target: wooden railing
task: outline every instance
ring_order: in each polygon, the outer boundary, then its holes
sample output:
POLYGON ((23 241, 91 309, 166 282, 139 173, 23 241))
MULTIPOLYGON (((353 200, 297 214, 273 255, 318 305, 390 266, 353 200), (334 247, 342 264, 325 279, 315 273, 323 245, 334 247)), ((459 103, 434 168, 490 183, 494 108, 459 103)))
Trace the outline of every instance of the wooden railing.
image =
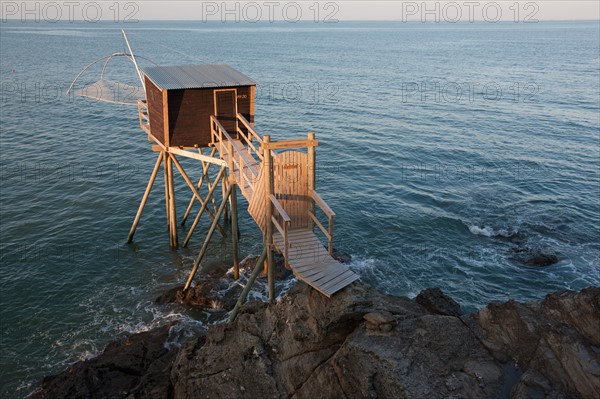
MULTIPOLYGON (((231 152, 230 156, 233 158, 234 164, 238 171, 240 179, 244 179, 253 191, 258 176, 258 172, 255 166, 256 161, 251 155, 244 151, 242 151, 234 144, 234 140, 215 117, 211 115, 211 133, 213 145, 220 141, 220 143, 227 143, 227 152, 231 152), (237 157, 233 155, 237 153, 237 157)), ((244 185, 242 184, 240 189, 244 190, 244 185)), ((230 171, 230 173, 234 173, 234 171, 230 171)))
MULTIPOLYGON (((284 241, 283 256, 288 267, 289 237, 289 231, 291 227, 291 219, 275 195, 264 187, 257 187, 260 170, 257 165, 262 164, 265 159, 264 147, 269 148, 270 162, 272 166, 278 156, 277 150, 281 150, 305 147, 309 147, 309 163, 314 163, 314 148, 318 143, 313 134, 309 134, 309 139, 285 140, 274 142, 269 142, 265 147, 265 138, 256 131, 243 115, 237 113, 237 137, 244 147, 243 151, 234 144, 234 140, 214 116, 211 116, 211 126, 212 144, 227 143, 227 152, 233 154, 235 168, 240 172, 239 176, 247 182, 253 191, 253 195, 267 195, 265 206, 271 207, 271 211, 265 213, 270 216, 270 222, 281 235, 284 241), (245 171, 250 171, 249 177, 245 171), (256 192, 255 188, 261 192, 256 192)), ((333 255, 333 228, 335 213, 314 189, 314 175, 309 188, 309 205, 307 210, 308 218, 323 234, 327 240, 329 254, 333 255), (327 218, 326 226, 317 218, 313 203, 316 204, 327 218)), ((264 224, 257 221, 264 229, 269 230, 264 224)), ((269 182, 264 182, 264 186, 268 186, 269 182)), ((314 172, 314 165, 309 166, 314 172)))
POLYGON ((242 114, 238 113, 237 116, 238 122, 237 127, 237 131, 240 138, 243 144, 247 145, 249 149, 252 149, 253 153, 261 160, 263 159, 263 155, 261 154, 260 150, 255 147, 252 140, 256 139, 259 147, 263 141, 262 136, 257 133, 251 125, 244 117, 242 114), (246 128, 247 132, 245 132, 239 127, 240 123, 246 128))
POLYGON ((139 120, 141 129, 150 134, 150 124, 148 112, 148 107, 146 101, 147 100, 138 100, 138 108, 139 120))
POLYGON ((333 223, 335 214, 325 201, 320 197, 316 191, 310 190, 309 194, 311 198, 319 207, 328 218, 328 229, 325 228, 320 222, 312 210, 308 210, 308 214, 310 218, 321 231, 325 236, 328 240, 328 250, 330 255, 333 255, 333 223))
MULTIPOLYGON (((239 171, 240 178, 244 179, 252 189, 252 196, 257 195, 265 195, 264 191, 255 192, 257 184, 259 170, 256 166, 263 160, 263 155, 252 143, 254 138, 260 146, 263 141, 262 137, 258 134, 241 114, 237 114, 239 120, 248 130, 247 134, 238 128, 238 134, 241 139, 242 144, 245 144, 250 151, 244 151, 234 145, 234 141, 231 136, 214 116, 211 116, 211 135, 213 144, 222 143, 227 145, 227 152, 233 160, 234 167, 239 171), (250 172, 251 176, 249 177, 246 171, 250 172)), ((270 215, 271 223, 281 235, 284 241, 284 259, 288 267, 289 237, 289 232, 291 223, 291 219, 277 198, 272 194, 268 194, 267 202, 271 209, 270 215)), ((271 155, 277 155, 272 150, 271 155)), ((243 184, 239 187, 243 190, 243 184)))
POLYGON ((272 205, 276 213, 272 212, 271 221, 283 238, 284 242, 284 247, 283 254, 286 268, 288 267, 289 239, 289 231, 291 223, 291 219, 288 215, 283 208, 280 203, 273 194, 270 194, 269 197, 272 205))

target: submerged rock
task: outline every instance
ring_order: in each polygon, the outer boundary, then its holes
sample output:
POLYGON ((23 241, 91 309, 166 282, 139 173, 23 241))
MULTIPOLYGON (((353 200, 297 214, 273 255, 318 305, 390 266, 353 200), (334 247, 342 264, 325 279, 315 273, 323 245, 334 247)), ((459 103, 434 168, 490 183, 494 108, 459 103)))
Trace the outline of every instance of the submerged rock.
POLYGON ((431 289, 422 292, 416 301, 383 294, 363 284, 352 284, 329 299, 300 282, 280 301, 273 304, 250 302, 243 306, 235 322, 211 325, 206 334, 193 335, 176 353, 153 346, 144 357, 126 352, 108 361, 105 355, 116 351, 108 348, 99 358, 74 365, 61 375, 43 383, 43 393, 34 397, 91 397, 132 398, 194 398, 215 397, 238 398, 362 398, 366 397, 397 398, 536 398, 593 398, 600 391, 600 340, 598 333, 600 322, 600 287, 588 288, 579 293, 564 292, 548 295, 544 300, 524 304, 512 301, 502 304, 491 304, 478 312, 457 317, 457 304, 439 290, 431 289), (114 364, 106 372, 106 363, 114 364))
POLYGON ((337 249, 334 246, 332 256, 333 258, 341 263, 350 263, 352 259, 351 255, 347 253, 337 249))
POLYGON ((556 252, 552 248, 546 247, 536 247, 532 248, 528 247, 513 248, 513 258, 524 265, 541 267, 553 265, 559 261, 559 258, 556 252))

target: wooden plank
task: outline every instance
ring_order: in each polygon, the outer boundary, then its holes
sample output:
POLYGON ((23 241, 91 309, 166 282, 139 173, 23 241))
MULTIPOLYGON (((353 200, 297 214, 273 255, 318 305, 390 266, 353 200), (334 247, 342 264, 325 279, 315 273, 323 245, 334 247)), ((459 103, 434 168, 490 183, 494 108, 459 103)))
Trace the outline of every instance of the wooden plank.
POLYGON ((310 146, 318 146, 318 140, 314 139, 315 140, 301 139, 292 139, 290 140, 281 140, 268 143, 265 148, 273 150, 278 149, 289 149, 300 148, 310 146))
MULTIPOLYGON (((346 267, 340 263, 334 264, 322 262, 315 262, 310 265, 306 265, 301 269, 294 267, 294 269, 300 273, 308 273, 315 270, 326 273, 327 274, 335 272, 336 273, 340 273, 345 271, 346 267)), ((291 267, 296 266, 292 264, 291 267)))
MULTIPOLYGON (((313 268, 308 270, 305 270, 301 272, 298 271, 292 267, 292 270, 297 274, 303 277, 304 278, 308 278, 312 276, 316 276, 314 277, 317 278, 322 275, 323 271, 320 266, 321 265, 315 264, 313 268)), ((313 282, 313 279, 308 280, 313 282)))
POLYGON ((304 274, 296 273, 299 275, 303 278, 303 280, 311 283, 317 286, 322 289, 322 284, 319 284, 319 280, 326 277, 327 281, 334 278, 339 274, 325 274, 317 273, 309 275, 308 274, 304 274))
POLYGON ((223 160, 213 157, 180 149, 177 147, 168 147, 168 152, 186 157, 198 160, 215 164, 221 166, 228 166, 227 161, 223 160))
POLYGON ((337 277, 336 278, 325 283, 321 285, 320 285, 322 289, 327 290, 331 287, 332 287, 354 276, 356 276, 353 272, 348 269, 347 268, 347 273, 342 274, 337 277))
POLYGON ((341 270, 311 270, 310 272, 298 273, 303 276, 307 280, 319 285, 321 287, 327 282, 339 278, 339 276, 345 272, 345 270, 339 271, 341 270))
POLYGON ((297 265, 297 263, 292 263, 294 269, 299 271, 300 272, 314 268, 315 263, 316 264, 325 265, 325 268, 326 267, 335 262, 336 263, 340 263, 334 260, 329 260, 322 262, 318 262, 308 263, 301 265, 297 265))
MULTIPOLYGON (((327 275, 328 274, 332 273, 339 274, 344 273, 348 268, 340 263, 322 262, 316 262, 315 264, 319 265, 321 270, 325 271, 327 275)), ((300 272, 306 272, 311 269, 307 268, 311 266, 307 266, 300 272)))
POLYGON ((355 274, 354 275, 344 280, 333 286, 328 288, 326 291, 327 291, 329 295, 333 295, 336 292, 347 286, 355 281, 359 280, 359 276, 355 274))
POLYGON ((333 263, 340 263, 327 256, 321 256, 317 257, 310 256, 303 258, 297 258, 299 257, 294 258, 290 257, 289 261, 296 269, 301 270, 312 265, 316 263, 326 264, 333 263))

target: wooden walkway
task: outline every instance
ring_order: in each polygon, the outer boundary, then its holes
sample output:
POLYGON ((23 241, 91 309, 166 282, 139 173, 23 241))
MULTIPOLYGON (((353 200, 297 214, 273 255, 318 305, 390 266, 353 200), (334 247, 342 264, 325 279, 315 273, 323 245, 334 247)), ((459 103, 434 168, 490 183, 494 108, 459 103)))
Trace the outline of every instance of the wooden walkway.
MULTIPOLYGON (((289 231, 289 247, 288 262, 295 275, 300 279, 326 296, 330 297, 336 292, 353 282, 358 280, 358 276, 344 265, 331 257, 323 245, 313 231, 305 229, 298 229, 289 231)), ((276 232, 273 236, 275 244, 280 251, 283 252, 284 240, 280 233, 276 232)))
MULTIPOLYGON (((275 195, 272 200, 276 209, 284 210, 282 212, 288 214, 290 230, 279 227, 273 232, 273 241, 278 250, 286 257, 287 264, 298 279, 302 280, 325 296, 329 297, 346 286, 360 278, 346 266, 333 258, 316 235, 309 220, 309 198, 307 188, 301 184, 283 186, 287 176, 277 176, 277 173, 283 173, 287 169, 283 163, 288 157, 281 157, 281 168, 274 167, 275 195), (298 196, 302 201, 285 199, 298 196), (287 234, 287 251, 284 235, 287 234), (302 202, 305 206, 298 206, 298 202, 302 202)), ((230 165, 230 158, 233 154, 235 179, 240 190, 249 203, 249 212, 261 229, 265 231, 265 186, 263 170, 263 160, 253 153, 251 146, 238 139, 233 139, 219 124, 215 123, 216 130, 212 136, 220 139, 214 141, 220 158, 230 165)), ((277 160, 278 155, 273 151, 274 165, 278 165, 277 160)), ((297 158, 306 160, 306 154, 298 153, 304 155, 297 158)), ((301 173, 306 173, 306 169, 297 168, 301 173)), ((252 131, 259 141, 261 136, 252 131)), ((323 225, 318 225, 323 231, 323 225)), ((280 211, 278 217, 282 219, 280 211)))

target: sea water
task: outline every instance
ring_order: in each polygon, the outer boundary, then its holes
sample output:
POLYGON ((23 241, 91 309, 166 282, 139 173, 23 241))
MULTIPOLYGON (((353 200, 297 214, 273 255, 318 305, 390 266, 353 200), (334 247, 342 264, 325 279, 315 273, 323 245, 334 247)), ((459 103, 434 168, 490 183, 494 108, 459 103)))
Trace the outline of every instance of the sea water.
MULTIPOLYGON (((126 26, 134 52, 158 64, 227 63, 257 81, 256 130, 275 139, 298 138, 313 130, 319 138, 317 190, 335 211, 335 247, 352 255, 350 266, 366 282, 390 294, 413 296, 426 287, 438 286, 458 301, 466 312, 476 310, 490 301, 537 299, 552 291, 600 284, 599 204, 600 76, 599 21, 579 22, 422 24, 393 22, 287 23, 232 24, 192 22, 145 22, 126 26), (513 260, 514 248, 552 247, 560 262, 544 268, 526 267, 513 260)), ((96 355, 110 340, 175 320, 202 324, 202 318, 177 308, 154 305, 153 300, 163 291, 185 282, 209 222, 204 219, 187 249, 169 249, 161 178, 151 195, 132 245, 125 241, 156 157, 139 126, 136 107, 102 103, 64 93, 80 70, 95 59, 126 49, 116 23, 24 23, 11 21, 0 24, 1 139, 0 395, 11 399, 28 395, 44 375, 58 372, 67 364, 96 355)), ((260 233, 240 201, 241 256, 261 253, 260 233)), ((136 85, 137 76, 132 65, 123 58, 112 60, 105 75, 110 79, 136 85)), ((205 263, 231 262, 231 244, 215 235, 205 263)), ((191 195, 181 178, 177 180, 177 214, 182 217, 191 195)), ((84 74, 78 84, 98 80, 101 62, 84 74)), ((195 180, 200 176, 195 162, 183 162, 195 180)), ((264 285, 257 285, 252 298, 264 297, 264 285)))

